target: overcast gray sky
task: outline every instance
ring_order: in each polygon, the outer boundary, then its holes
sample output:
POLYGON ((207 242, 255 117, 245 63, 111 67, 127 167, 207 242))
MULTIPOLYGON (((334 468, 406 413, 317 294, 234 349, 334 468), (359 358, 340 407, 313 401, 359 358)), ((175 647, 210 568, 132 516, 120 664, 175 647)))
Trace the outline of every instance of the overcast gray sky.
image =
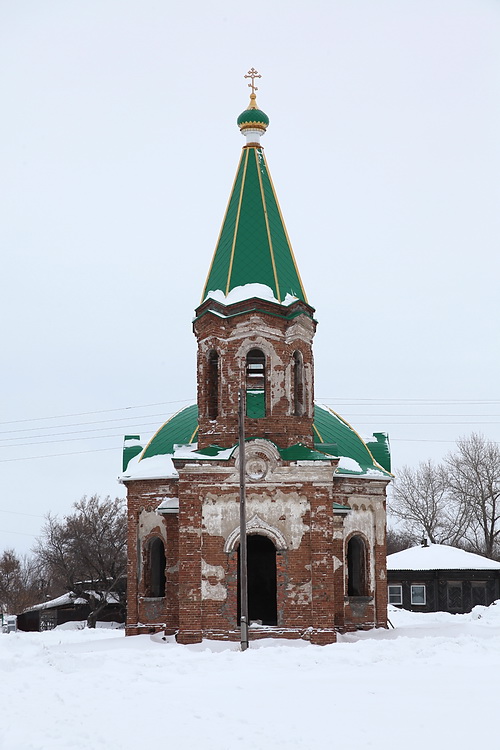
POLYGON ((244 74, 252 65, 262 73, 257 100, 272 121, 263 143, 309 300, 317 311, 316 396, 344 415, 363 436, 382 429, 391 435, 394 468, 445 455, 457 437, 475 430, 500 441, 499 341, 500 57, 500 2, 494 0, 290 0, 248 5, 222 0, 180 3, 163 0, 18 0, 12 3, 0 2, 0 213, 2 356, 2 406, 0 418, 0 546, 29 550, 47 512, 64 513, 84 494, 124 495, 117 482, 123 433, 151 434, 170 413, 195 398, 195 342, 191 329, 243 142, 234 120, 249 102, 244 74))

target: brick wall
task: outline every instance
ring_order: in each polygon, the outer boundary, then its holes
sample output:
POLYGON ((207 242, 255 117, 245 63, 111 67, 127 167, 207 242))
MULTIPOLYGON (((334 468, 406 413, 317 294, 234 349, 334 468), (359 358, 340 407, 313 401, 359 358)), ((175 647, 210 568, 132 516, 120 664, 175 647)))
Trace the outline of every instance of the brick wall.
POLYGON ((312 344, 316 323, 311 317, 312 308, 298 302, 296 311, 272 303, 256 300, 225 307, 208 300, 197 312, 194 329, 198 342, 198 372, 199 446, 204 447, 213 444, 229 447, 238 442, 238 389, 245 386, 246 354, 256 347, 264 352, 266 359, 266 416, 258 419, 246 419, 246 435, 270 439, 282 448, 301 442, 313 448, 313 425, 314 375, 312 344), (304 379, 304 415, 294 416, 293 377, 293 355, 297 350, 302 354, 304 379), (208 359, 210 351, 216 351, 219 356, 218 401, 218 415, 216 419, 209 419, 209 366, 208 359), (253 308, 244 314, 245 305, 253 308), (221 317, 222 312, 228 317, 221 317))
MULTIPOLYGON (((385 483, 358 479, 331 479, 333 467, 300 467, 282 462, 280 466, 271 467, 261 482, 250 482, 247 487, 247 522, 261 518, 265 528, 251 527, 249 532, 269 535, 276 547, 278 624, 271 632, 279 637, 305 637, 316 643, 330 643, 335 641, 337 631, 386 625, 387 590, 385 576, 385 483), (357 533, 368 539, 369 597, 347 597, 346 551, 348 538, 357 533), (332 512, 333 499, 353 508, 353 521, 332 512)), ((238 472, 234 460, 227 462, 209 462, 195 466, 176 462, 180 480, 129 482, 129 604, 127 622, 127 634, 156 630, 177 633, 180 643, 198 642, 202 637, 237 638, 237 537, 229 550, 227 541, 239 526, 238 472), (146 597, 144 573, 149 539, 159 535, 166 539, 166 597, 152 601, 146 597), (179 496, 180 516, 154 516, 155 507, 167 496, 179 496)), ((252 637, 262 637, 265 631, 252 631, 252 637)))

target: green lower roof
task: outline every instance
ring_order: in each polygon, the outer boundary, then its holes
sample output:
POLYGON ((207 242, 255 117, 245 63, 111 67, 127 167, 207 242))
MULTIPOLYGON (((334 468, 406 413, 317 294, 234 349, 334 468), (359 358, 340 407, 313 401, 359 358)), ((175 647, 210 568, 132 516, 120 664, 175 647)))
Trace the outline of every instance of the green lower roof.
MULTIPOLYGON (((391 478, 389 443, 386 433, 375 433, 375 440, 367 444, 351 426, 336 413, 324 406, 315 405, 315 416, 313 428, 315 443, 315 451, 300 444, 294 445, 286 449, 278 449, 283 459, 288 461, 307 460, 327 460, 332 456, 340 458, 336 475, 391 478), (372 445, 377 446, 378 453, 376 457, 370 449, 372 445)), ((198 409, 196 403, 182 409, 163 424, 144 449, 139 461, 159 455, 174 455, 176 445, 188 445, 196 443, 198 427, 198 409)), ((204 451, 207 458, 211 456, 215 458, 222 449, 214 445, 204 451)))

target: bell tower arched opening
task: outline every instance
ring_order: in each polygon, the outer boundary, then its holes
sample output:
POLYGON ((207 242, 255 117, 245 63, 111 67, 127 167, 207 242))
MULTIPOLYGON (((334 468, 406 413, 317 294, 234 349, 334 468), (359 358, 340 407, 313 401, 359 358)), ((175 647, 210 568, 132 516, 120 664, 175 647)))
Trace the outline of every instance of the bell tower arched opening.
POLYGON ((207 407, 208 417, 211 421, 217 419, 219 411, 219 355, 215 350, 211 350, 208 356, 208 367, 207 390, 207 407))
POLYGON ((294 416, 302 417, 305 411, 304 386, 304 373, 303 358, 301 352, 295 351, 293 355, 293 368, 292 387, 293 391, 292 395, 293 401, 293 410, 294 416))
POLYGON ((261 418, 266 416, 266 378, 265 355, 260 349, 253 349, 248 352, 246 359, 246 376, 245 380, 246 388, 246 415, 251 418, 261 418))

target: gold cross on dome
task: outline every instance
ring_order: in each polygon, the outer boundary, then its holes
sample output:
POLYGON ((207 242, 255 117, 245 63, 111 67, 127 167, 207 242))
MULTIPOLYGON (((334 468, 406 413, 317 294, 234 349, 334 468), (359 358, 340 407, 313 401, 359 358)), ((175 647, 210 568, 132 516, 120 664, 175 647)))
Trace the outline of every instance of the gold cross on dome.
POLYGON ((257 78, 261 78, 262 76, 252 67, 244 77, 245 78, 250 78, 252 79, 251 83, 248 84, 248 87, 251 87, 253 95, 258 89, 258 88, 255 84, 255 79, 257 78))

